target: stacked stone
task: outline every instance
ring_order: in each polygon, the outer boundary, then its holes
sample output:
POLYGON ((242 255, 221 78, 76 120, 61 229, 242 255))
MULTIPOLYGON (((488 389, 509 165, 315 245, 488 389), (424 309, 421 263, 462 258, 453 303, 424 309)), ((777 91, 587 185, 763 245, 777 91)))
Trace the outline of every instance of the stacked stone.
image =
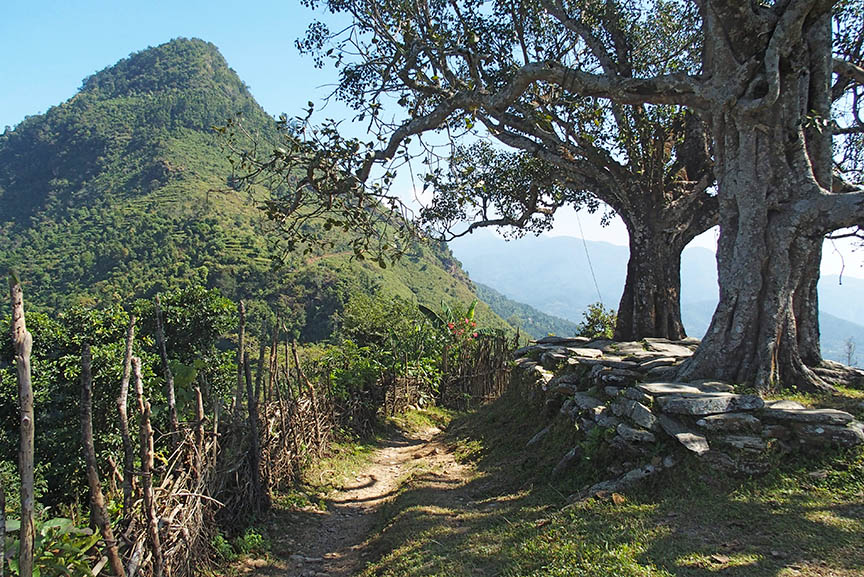
POLYGON ((810 409, 791 401, 765 401, 756 395, 736 394, 732 385, 718 381, 673 382, 668 379, 678 365, 693 353, 699 342, 695 339, 674 342, 661 339, 648 339, 638 342, 618 342, 577 338, 548 337, 517 351, 517 369, 513 375, 523 390, 543 391, 548 407, 568 416, 584 430, 601 427, 607 430, 610 444, 624 452, 636 455, 656 454, 656 443, 671 438, 693 453, 721 468, 747 472, 758 472, 769 466, 767 456, 773 452, 830 446, 852 446, 864 444, 864 425, 847 412, 829 409, 810 409))

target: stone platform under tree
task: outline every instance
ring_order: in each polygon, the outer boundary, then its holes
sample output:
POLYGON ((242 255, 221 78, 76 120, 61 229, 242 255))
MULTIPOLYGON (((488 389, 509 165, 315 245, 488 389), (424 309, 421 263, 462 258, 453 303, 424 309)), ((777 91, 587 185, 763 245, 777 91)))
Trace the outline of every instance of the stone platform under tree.
MULTIPOLYGON (((593 437, 603 439, 629 460, 644 463, 605 482, 586 489, 583 496, 605 491, 618 490, 675 464, 683 453, 689 453, 723 470, 751 474, 767 471, 777 456, 796 451, 817 450, 828 447, 851 447, 864 444, 864 425, 848 412, 832 409, 813 409, 791 400, 764 400, 758 395, 739 392, 733 384, 716 381, 675 382, 676 366, 691 356, 700 343, 696 338, 674 341, 649 338, 636 342, 619 342, 573 337, 567 338, 550 336, 516 350, 516 366, 512 375, 517 390, 568 418, 586 435, 596 428, 593 437), (672 450, 679 445, 687 451, 672 450)), ((562 460, 557 469, 562 470, 579 457, 580 448, 577 444, 562 460)), ((548 426, 531 439, 529 446, 537 442, 550 430, 548 426)))

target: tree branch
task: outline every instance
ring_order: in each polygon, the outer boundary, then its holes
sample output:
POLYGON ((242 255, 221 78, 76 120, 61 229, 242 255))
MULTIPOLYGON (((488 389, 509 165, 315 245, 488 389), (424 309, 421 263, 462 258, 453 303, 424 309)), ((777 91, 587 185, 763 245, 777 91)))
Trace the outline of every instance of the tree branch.
POLYGON ((832 62, 833 66, 833 72, 838 75, 853 80, 859 84, 864 85, 864 68, 853 63, 835 57, 832 62))
POLYGON ((619 76, 593 74, 570 68, 556 61, 529 63, 514 72, 511 82, 495 95, 490 95, 486 100, 489 107, 494 110, 503 111, 527 91, 528 87, 537 82, 549 82, 580 96, 591 96, 609 99, 626 104, 650 103, 657 104, 676 104, 706 109, 710 103, 703 93, 703 83, 701 78, 683 73, 660 75, 648 78, 628 78, 619 76))

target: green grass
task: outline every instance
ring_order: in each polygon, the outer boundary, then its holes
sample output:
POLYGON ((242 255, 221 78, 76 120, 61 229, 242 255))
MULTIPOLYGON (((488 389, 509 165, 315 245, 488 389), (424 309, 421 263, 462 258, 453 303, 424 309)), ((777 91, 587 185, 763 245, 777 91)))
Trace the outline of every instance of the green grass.
POLYGON ((407 434, 421 434, 435 427, 442 429, 450 424, 453 419, 458 413, 442 407, 436 406, 431 406, 421 409, 413 410, 391 417, 387 421, 387 425, 391 426, 407 434))
POLYGON ((768 398, 786 399, 796 401, 808 407, 821 408, 829 408, 847 411, 860 420, 864 419, 864 390, 850 388, 838 385, 834 385, 837 390, 837 394, 816 394, 800 393, 793 391, 784 391, 768 398))
MULTIPOLYGON (((506 398, 472 415, 455 419, 448 430, 455 455, 473 459, 473 473, 464 482, 447 484, 431 475, 413 477, 394 501, 385 508, 379 534, 372 541, 376 552, 363 577, 464 576, 712 576, 863 575, 864 565, 864 451, 790 457, 765 476, 754 478, 725 476, 690 459, 621 497, 572 503, 567 496, 595 480, 612 476, 606 469, 617 457, 600 451, 591 461, 585 461, 550 483, 551 469, 576 438, 571 425, 558 422, 541 442, 526 450, 525 443, 546 424, 537 410, 528 411, 522 399, 506 398)), ((857 392, 844 399, 810 396, 808 405, 827 406, 860 402, 857 392)))

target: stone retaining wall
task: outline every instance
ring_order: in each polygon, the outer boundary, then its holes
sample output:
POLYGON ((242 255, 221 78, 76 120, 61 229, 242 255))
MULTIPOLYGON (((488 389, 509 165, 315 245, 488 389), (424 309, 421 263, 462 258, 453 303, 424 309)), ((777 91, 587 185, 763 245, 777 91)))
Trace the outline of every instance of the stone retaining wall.
MULTIPOLYGON (((513 372, 514 385, 536 401, 543 401, 550 410, 557 411, 573 420, 585 432, 601 426, 610 445, 632 457, 657 455, 657 443, 673 441, 715 466, 730 471, 757 473, 769 466, 768 456, 775 453, 830 446, 849 447, 864 444, 864 425, 847 412, 830 409, 810 409, 790 400, 765 401, 753 394, 738 394, 730 384, 716 381, 674 382, 670 379, 677 365, 691 355, 700 342, 695 339, 676 341, 650 339, 634 342, 548 337, 516 351, 516 368, 513 372)), ((625 474, 635 478, 672 465, 671 457, 643 467, 625 474)), ((542 430, 528 445, 535 443, 546 433, 542 430)))

